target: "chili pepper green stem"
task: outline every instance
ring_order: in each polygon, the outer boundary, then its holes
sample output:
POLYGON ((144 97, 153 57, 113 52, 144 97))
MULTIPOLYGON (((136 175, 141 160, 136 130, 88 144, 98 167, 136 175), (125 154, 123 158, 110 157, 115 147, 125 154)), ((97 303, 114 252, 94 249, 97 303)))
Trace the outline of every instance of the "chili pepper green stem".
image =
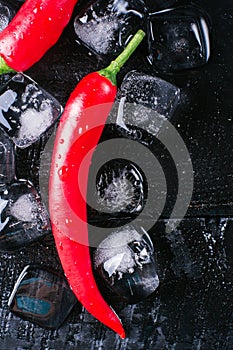
POLYGON ((101 75, 105 77, 111 81, 113 85, 117 85, 116 78, 117 73, 119 72, 121 68, 126 62, 136 49, 141 42, 145 36, 145 32, 144 31, 140 29, 134 36, 128 44, 124 50, 115 60, 111 62, 109 66, 97 72, 101 75))
POLYGON ((0 75, 2 74, 6 74, 10 72, 14 72, 14 70, 8 66, 4 59, 0 56, 0 75))

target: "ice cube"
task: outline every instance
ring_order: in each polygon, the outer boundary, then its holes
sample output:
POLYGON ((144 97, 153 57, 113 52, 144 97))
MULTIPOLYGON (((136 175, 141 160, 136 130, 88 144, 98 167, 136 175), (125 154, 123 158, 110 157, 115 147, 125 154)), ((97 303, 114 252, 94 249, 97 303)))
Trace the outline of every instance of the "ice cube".
POLYGON ((39 195, 34 187, 31 183, 24 181, 20 181, 5 187, 0 194, 0 208, 1 222, 0 229, 1 233, 0 238, 0 251, 13 251, 24 247, 43 237, 51 231, 49 217, 46 209, 41 200, 39 195))
POLYGON ((8 27, 7 26, 13 18, 16 12, 13 8, 13 6, 7 2, 3 1, 0 1, 0 33, 4 28, 8 27))
POLYGON ((69 314, 77 301, 76 298, 70 289, 67 282, 63 276, 52 272, 48 270, 39 268, 35 266, 26 266, 20 275, 16 283, 8 302, 11 312, 24 319, 34 323, 46 329, 56 329, 61 326, 61 325, 69 314))
POLYGON ((146 186, 144 182, 143 174, 139 170, 137 166, 125 160, 115 159, 104 164, 99 171, 97 175, 97 195, 98 193, 97 202, 98 206, 103 212, 114 213, 119 212, 121 217, 122 214, 140 212, 143 207, 145 198, 146 186))
POLYGON ((129 225, 114 231, 99 244, 94 254, 94 268, 96 272, 102 280, 104 285, 109 289, 116 294, 123 300, 129 303, 135 303, 140 301, 155 291, 159 285, 159 279, 155 262, 153 245, 149 236, 143 228, 137 229, 129 225))
POLYGON ((13 141, 9 139, 1 129, 0 132, 0 185, 6 183, 4 184, 14 181, 15 177, 15 165, 14 146, 13 141))
POLYGON ((180 100, 180 89, 174 85, 162 79, 155 76, 133 70, 126 74, 120 87, 120 92, 118 96, 122 97, 126 97, 125 102, 134 103, 142 105, 155 111, 159 114, 166 117, 170 119, 178 104, 180 100))
POLYGON ((141 0, 133 0, 128 1, 124 0, 113 0, 109 1, 105 0, 101 0, 89 6, 84 12, 82 11, 78 14, 74 21, 74 28, 79 42, 86 46, 93 53, 101 57, 107 57, 111 59, 119 54, 125 45, 142 25, 146 11, 145 3, 141 0))
POLYGON ((209 61, 210 54, 210 19, 206 12, 198 7, 189 5, 172 9, 169 11, 163 11, 156 13, 150 15, 148 19, 147 31, 148 45, 148 53, 147 58, 149 63, 154 67, 156 71, 161 71, 167 73, 200 67, 209 61))
POLYGON ((20 73, 12 77, 3 87, 0 92, 0 126, 12 139, 16 146, 23 148, 28 147, 39 139, 43 133, 44 133, 57 121, 61 114, 62 108, 58 101, 47 92, 36 84, 34 81, 25 75, 20 73))

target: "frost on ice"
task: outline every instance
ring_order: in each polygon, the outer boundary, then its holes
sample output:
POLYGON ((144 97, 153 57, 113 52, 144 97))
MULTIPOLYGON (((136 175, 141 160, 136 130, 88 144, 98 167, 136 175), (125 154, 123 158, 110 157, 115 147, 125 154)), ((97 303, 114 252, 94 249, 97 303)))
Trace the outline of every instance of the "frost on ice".
POLYGON ((87 43, 89 48, 94 51, 98 54, 102 55, 106 54, 110 51, 111 53, 111 47, 115 40, 114 35, 116 31, 119 27, 119 22, 116 17, 112 16, 113 17, 103 17, 98 20, 92 20, 87 23, 84 23, 84 19, 80 17, 80 20, 75 22, 75 31, 78 37, 82 42, 87 43), (105 40, 102 40, 104 36, 105 40))
MULTIPOLYGON (((114 170, 112 170, 112 182, 108 183, 106 178, 107 185, 101 192, 98 188, 98 202, 100 206, 106 209, 111 212, 115 212, 124 210, 129 204, 135 201, 135 190, 131 182, 127 177, 126 171, 123 171, 120 175, 115 174, 114 170)), ((103 177, 109 177, 109 174, 101 174, 100 183, 104 181, 103 177)))
POLYGON ((37 212, 37 205, 35 201, 30 194, 25 194, 20 197, 17 200, 12 206, 10 210, 11 215, 15 217, 17 219, 24 222, 31 222, 35 220, 37 212))
POLYGON ((122 273, 129 272, 133 272, 135 265, 142 267, 143 263, 148 263, 149 256, 149 252, 147 252, 147 257, 145 260, 144 252, 138 251, 138 253, 134 254, 129 247, 128 244, 132 242, 140 242, 142 239, 142 235, 133 228, 126 226, 124 229, 114 232, 99 244, 97 251, 95 255, 95 262, 96 266, 98 266, 103 263, 104 263, 105 268, 110 268, 110 270, 106 270, 110 276, 111 275, 118 272, 122 273), (138 264, 139 260, 138 256, 142 258, 142 264, 138 264), (115 266, 114 272, 113 270, 113 266, 115 266))
POLYGON ((46 91, 39 86, 30 78, 23 74, 17 74, 10 79, 2 89, 0 96, 0 126, 4 131, 13 141, 18 147, 24 148, 29 146, 38 140, 56 121, 60 116, 62 112, 62 107, 56 99, 46 91))
POLYGON ((14 142, 19 146, 28 145, 32 143, 37 139, 45 132, 52 122, 53 118, 52 107, 49 101, 45 101, 40 107, 39 111, 32 108, 28 108, 21 114, 20 118, 20 122, 21 126, 18 133, 17 137, 14 137, 14 142))

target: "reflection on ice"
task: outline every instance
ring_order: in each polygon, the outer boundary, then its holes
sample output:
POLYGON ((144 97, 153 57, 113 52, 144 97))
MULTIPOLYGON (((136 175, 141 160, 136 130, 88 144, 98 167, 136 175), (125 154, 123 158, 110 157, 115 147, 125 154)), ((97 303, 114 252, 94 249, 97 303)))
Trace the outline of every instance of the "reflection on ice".
POLYGON ((0 91, 0 126, 8 135, 18 147, 23 148, 28 147, 39 139, 43 133, 44 133, 57 121, 60 116, 62 111, 62 107, 56 99, 54 98, 47 92, 41 88, 30 78, 22 74, 16 74, 4 85, 2 87, 0 91))
POLYGON ((149 21, 147 26, 148 42, 148 53, 147 58, 149 63, 158 71, 162 71, 168 73, 189 69, 197 68, 203 65, 209 60, 210 54, 210 18, 203 10, 195 6, 188 6, 178 7, 167 11, 155 12, 149 16, 149 21))
POLYGON ((16 182, 10 185, 5 186, 1 194, 1 222, 0 249, 2 251, 13 251, 24 247, 41 238, 50 232, 50 223, 48 214, 46 209, 42 202, 40 197, 36 190, 31 183, 22 181, 20 182, 16 182))
POLYGON ((149 236, 143 229, 137 230, 132 226, 125 226, 122 228, 118 229, 113 232, 99 244, 94 255, 94 266, 96 271, 111 291, 118 295, 121 299, 130 303, 138 302, 152 293, 158 288, 159 282, 154 256, 154 248, 149 236))
POLYGON ((47 270, 39 268, 35 266, 26 266, 20 275, 16 283, 8 302, 11 312, 22 318, 30 321, 46 329, 57 329, 64 321, 76 303, 77 299, 76 298, 70 289, 67 282, 64 277, 47 270))
POLYGON ((128 1, 122 0, 114 0, 109 1, 105 0, 102 0, 95 2, 88 7, 85 13, 80 12, 75 19, 74 24, 74 28, 79 42, 86 46, 89 50, 100 57, 108 57, 109 60, 118 55, 138 29, 142 27, 144 13, 147 11, 144 2, 141 0, 132 0, 128 1))
POLYGON ((2 185, 14 181, 15 177, 15 163, 14 146, 13 142, 6 136, 2 130, 0 130, 0 185, 2 185))

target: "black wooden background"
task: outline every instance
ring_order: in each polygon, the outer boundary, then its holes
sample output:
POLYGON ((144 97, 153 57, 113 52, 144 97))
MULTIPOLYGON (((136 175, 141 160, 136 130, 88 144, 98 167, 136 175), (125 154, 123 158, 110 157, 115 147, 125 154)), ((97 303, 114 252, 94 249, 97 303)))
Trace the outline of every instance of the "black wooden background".
MULTIPOLYGON (((160 288, 146 300, 136 305, 113 304, 125 327, 128 338, 122 340, 110 330, 103 326, 78 304, 63 326, 55 331, 47 331, 26 321, 21 320, 9 312, 7 302, 17 277, 25 265, 32 263, 51 267, 56 271, 62 271, 55 247, 52 235, 27 248, 12 254, 2 253, 0 257, 1 261, 0 276, 0 349, 39 349, 44 350, 73 349, 112 349, 116 350, 133 349, 227 350, 233 349, 232 308, 233 293, 232 282, 233 249, 232 188, 232 172, 233 156, 232 149, 233 79, 233 5, 231 0, 202 0, 198 2, 210 13, 213 23, 211 60, 207 65, 194 72, 189 72, 184 75, 165 77, 169 81, 180 87, 186 102, 174 121, 190 152, 194 169, 194 193, 187 215, 177 229, 169 235, 165 234, 165 219, 161 219, 150 232, 155 248, 162 277, 160 288)), ((26 73, 52 94, 64 105, 70 93, 82 77, 89 72, 104 67, 105 63, 87 54, 86 50, 77 45, 71 23, 56 45, 31 69, 26 73)), ((132 69, 145 70, 145 64, 139 56, 135 55, 134 59, 126 65, 119 77, 119 84, 126 72, 132 69)), ((35 173, 31 174, 31 168, 23 167, 21 172, 36 181, 35 173)))

